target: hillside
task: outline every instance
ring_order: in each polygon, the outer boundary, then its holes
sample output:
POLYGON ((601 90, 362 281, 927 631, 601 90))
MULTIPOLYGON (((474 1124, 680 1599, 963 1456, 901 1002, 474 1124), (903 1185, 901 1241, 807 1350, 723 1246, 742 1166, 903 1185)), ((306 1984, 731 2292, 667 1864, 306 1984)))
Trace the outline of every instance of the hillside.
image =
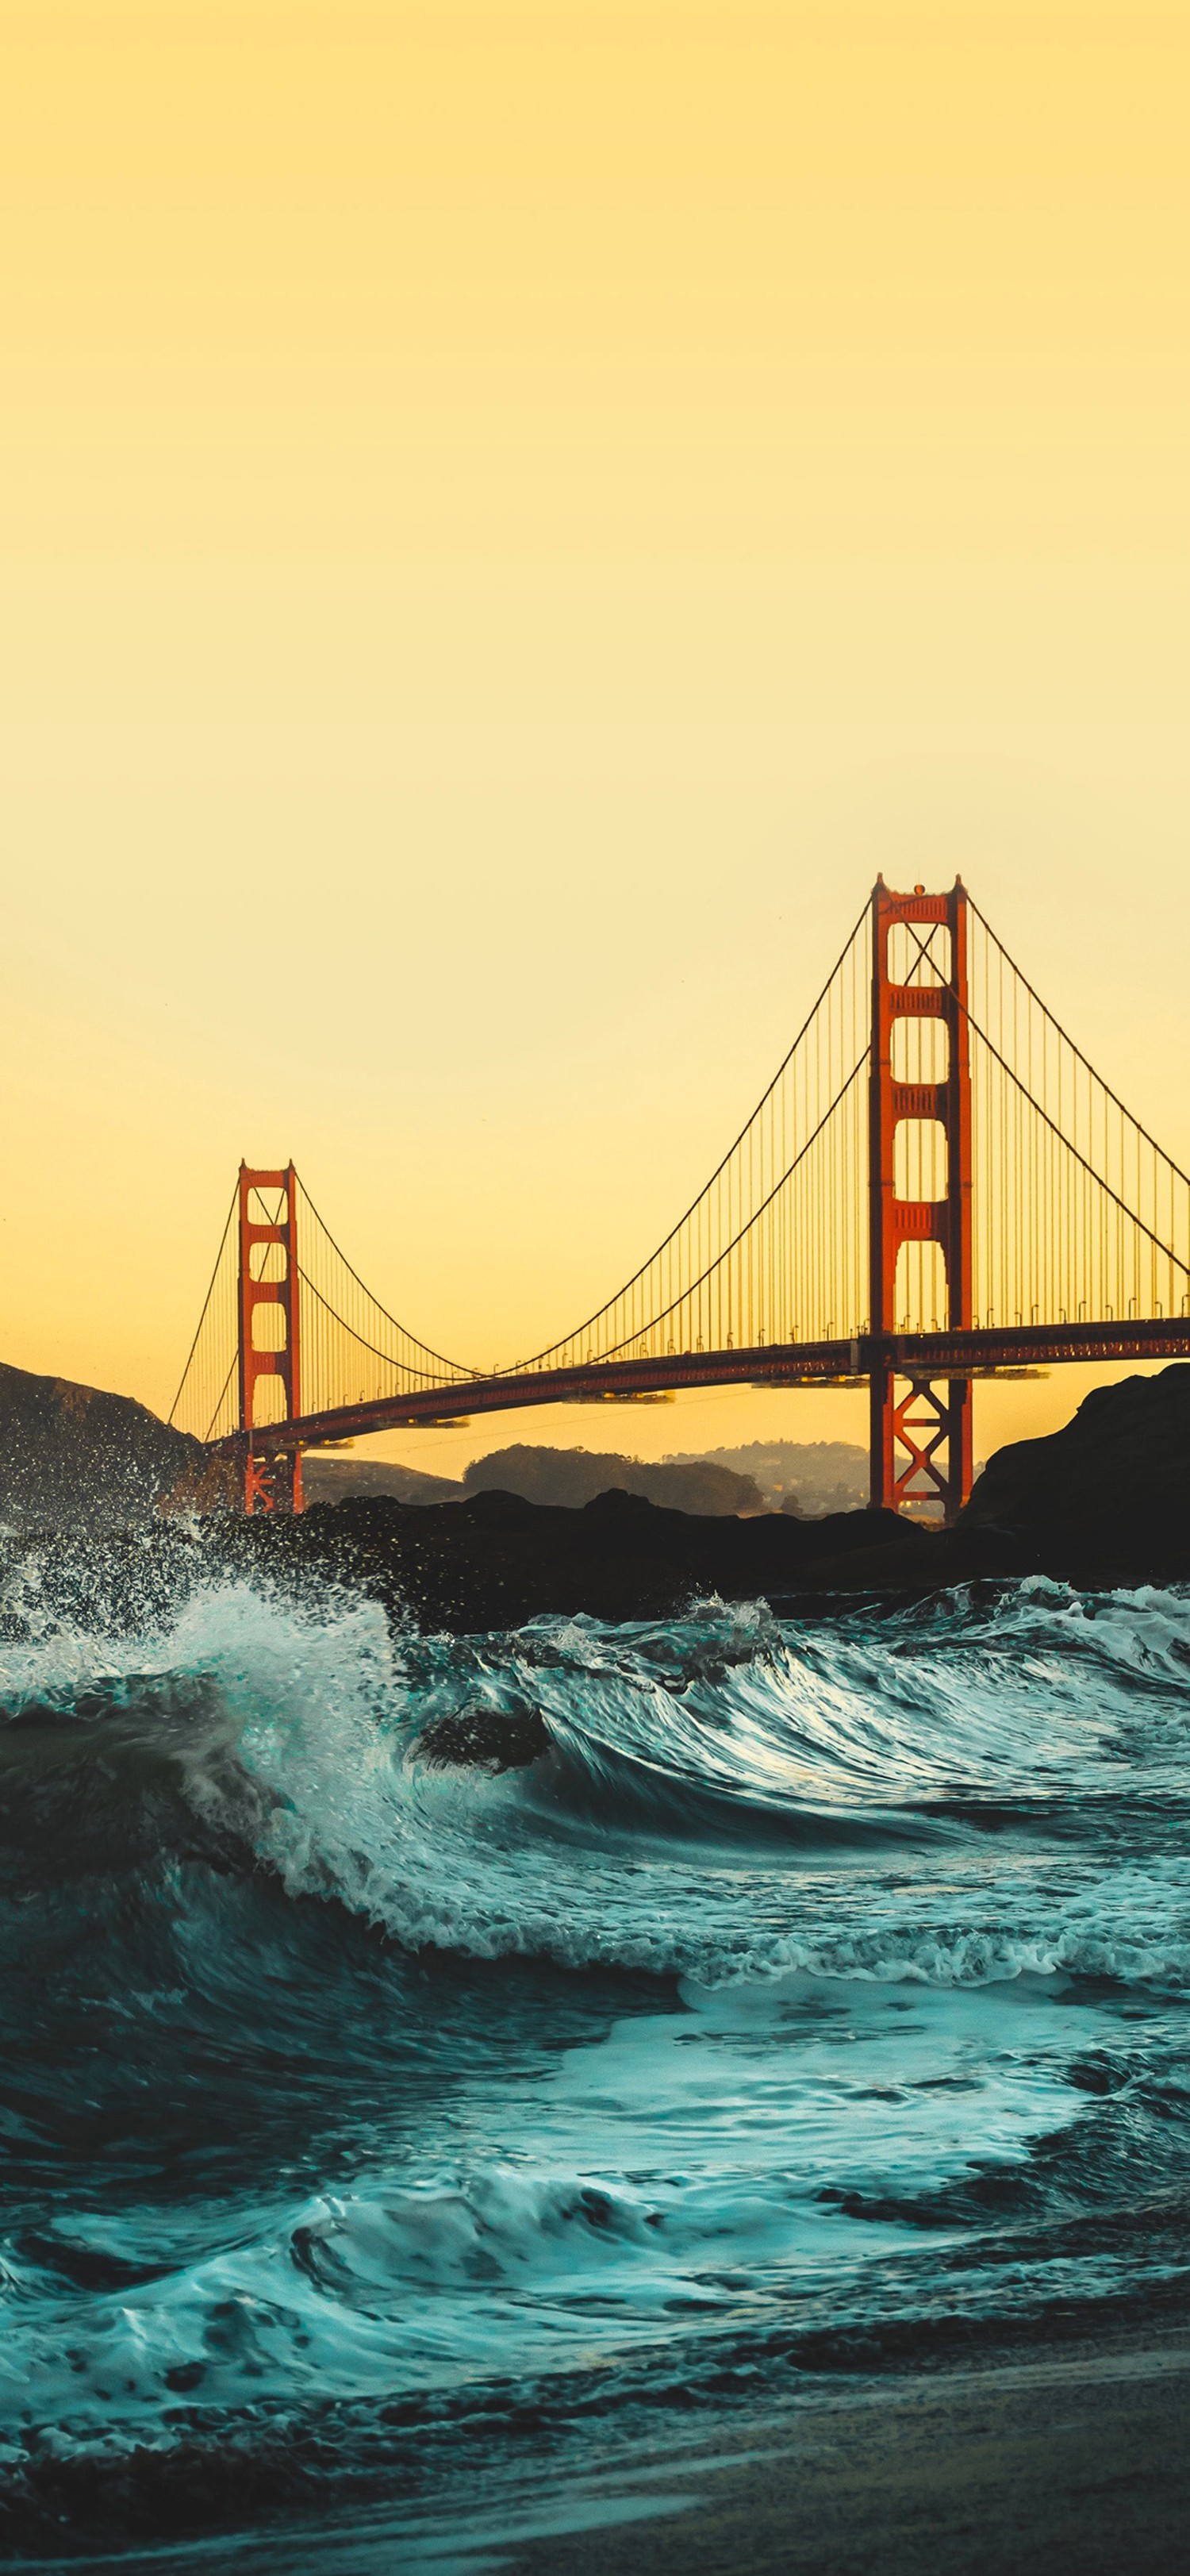
POLYGON ((648 1462, 622 1454, 515 1444, 470 1463, 462 1483, 464 1496, 502 1490, 538 1504, 579 1509, 612 1490, 635 1495, 665 1509, 701 1516, 739 1515, 764 1511, 764 1499, 753 1479, 704 1458, 678 1462, 648 1462))
POLYGON ((11 1527, 100 1527, 127 1523, 166 1504, 207 1506, 216 1499, 222 1477, 212 1469, 200 1442, 170 1427, 137 1401, 63 1379, 37 1375, 0 1363, 0 1518, 11 1527))
POLYGON ((306 1505, 322 1503, 337 1504, 350 1498, 386 1497, 410 1504, 428 1504, 462 1499, 463 1486, 456 1480, 442 1477, 397 1463, 309 1450, 303 1458, 303 1488, 306 1505))
POLYGON ((695 1462, 714 1465, 753 1479, 765 1507, 814 1518, 864 1506, 868 1500, 869 1466, 867 1450, 855 1443, 840 1441, 755 1441, 734 1447, 721 1447, 705 1453, 674 1453, 668 1463, 682 1465, 695 1462))
POLYGON ((734 1473, 716 1461, 695 1457, 681 1461, 648 1462, 620 1453, 514 1443, 470 1462, 461 1481, 439 1477, 401 1464, 310 1452, 303 1465, 306 1504, 386 1497, 410 1504, 447 1503, 490 1491, 505 1491, 539 1504, 580 1509, 602 1493, 617 1490, 638 1495, 661 1506, 703 1516, 759 1512, 765 1508, 764 1497, 751 1476, 734 1473))
POLYGON ((1046 1566, 1097 1565, 1183 1573, 1190 1571, 1190 1364, 1176 1363, 1151 1376, 1137 1376, 1091 1391, 1067 1425, 1049 1436, 1006 1446, 994 1455, 980 1477, 958 1527, 964 1532, 1002 1531, 1033 1546, 1046 1566))

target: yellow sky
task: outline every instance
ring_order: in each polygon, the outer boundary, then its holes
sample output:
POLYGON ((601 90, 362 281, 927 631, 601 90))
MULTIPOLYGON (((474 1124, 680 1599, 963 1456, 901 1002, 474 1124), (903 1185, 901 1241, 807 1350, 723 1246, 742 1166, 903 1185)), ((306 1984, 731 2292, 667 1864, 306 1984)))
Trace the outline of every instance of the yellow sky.
MULTIPOLYGON (((0 758, 9 862, 3 943, 0 1352, 169 1405, 239 1160, 290 1156, 369 1284, 438 1347, 506 1360, 566 1329, 632 1270, 695 1191, 763 1087, 872 883, 965 877, 1002 937, 1113 1084, 1182 1161, 1190 1154, 1186 1045, 1190 454, 1190 21, 1180 7, 698 5, 266 5, 44 0, 6 33, 0 100, 0 758)), ((744 1396, 478 1425, 469 1449, 528 1436, 656 1448, 764 1436, 863 1436, 854 1399, 744 1396)), ((1080 1390, 1071 1376, 979 1398, 976 1445, 1060 1416, 1080 1390)))

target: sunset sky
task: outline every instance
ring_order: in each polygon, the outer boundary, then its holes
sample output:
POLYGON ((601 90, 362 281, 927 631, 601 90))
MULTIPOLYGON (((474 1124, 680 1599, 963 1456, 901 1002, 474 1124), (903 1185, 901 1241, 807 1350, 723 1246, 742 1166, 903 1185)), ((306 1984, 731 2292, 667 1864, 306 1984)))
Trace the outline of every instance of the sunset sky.
MULTIPOLYGON (((1123 1098, 1184 1164, 1190 1156, 1190 474, 1190 16, 1179 6, 800 5, 326 0, 39 1, 4 38, 0 212, 4 271, 0 435, 0 748, 9 856, 3 942, 0 1357, 170 1405, 240 1160, 293 1160, 360 1273, 395 1312, 439 1347, 503 1363, 563 1332, 620 1283, 691 1199, 773 1072, 873 882, 967 882, 1008 947, 1123 1098)), ((383 1446, 451 1473, 476 1449, 531 1437, 656 1451, 760 1437, 864 1437, 862 1398, 736 1393, 652 1408, 529 1415, 383 1446)), ((1064 1418, 1087 1378, 979 1391, 976 1447, 1064 1418)))

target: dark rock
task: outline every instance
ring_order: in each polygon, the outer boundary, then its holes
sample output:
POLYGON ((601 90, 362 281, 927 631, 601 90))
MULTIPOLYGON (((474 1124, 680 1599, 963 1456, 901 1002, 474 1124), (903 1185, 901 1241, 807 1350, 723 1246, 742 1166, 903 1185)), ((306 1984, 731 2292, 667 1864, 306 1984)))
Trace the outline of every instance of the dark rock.
POLYGON ((874 1549, 893 1558, 888 1580, 926 1590, 939 1580, 936 1537, 889 1514, 851 1513, 806 1523, 781 1515, 712 1518, 663 1510, 640 1497, 612 1491, 578 1511, 535 1505, 516 1495, 485 1492, 462 1503, 419 1508, 381 1499, 311 1509, 299 1517, 225 1523, 219 1545, 229 1558, 284 1573, 304 1569, 329 1582, 359 1583, 398 1617, 405 1611, 424 1628, 472 1631, 513 1627, 542 1614, 586 1613, 605 1621, 662 1619, 711 1594, 726 1600, 769 1598, 820 1586, 822 1566, 849 1589, 875 1579, 863 1570, 874 1549))
POLYGON ((417 1741, 416 1751, 435 1764, 476 1766, 497 1773, 530 1766, 550 1751, 551 1739, 540 1712, 531 1708, 507 1710, 476 1706, 442 1715, 431 1721, 417 1741))
POLYGON ((1120 1580, 1130 1576, 1168 1579, 1190 1576, 1190 1364, 1175 1364, 1150 1377, 1136 1376, 1089 1393, 1068 1425, 1045 1438, 1010 1445, 996 1453, 979 1478, 954 1539, 998 1532, 1032 1549, 1035 1561, 1057 1575, 1078 1572, 1120 1580))

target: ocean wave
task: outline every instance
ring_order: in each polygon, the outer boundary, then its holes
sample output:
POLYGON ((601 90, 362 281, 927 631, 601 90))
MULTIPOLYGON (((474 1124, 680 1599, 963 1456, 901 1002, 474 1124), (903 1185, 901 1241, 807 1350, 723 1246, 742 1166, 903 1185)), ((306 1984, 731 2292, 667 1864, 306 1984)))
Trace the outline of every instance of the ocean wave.
POLYGON ((0 2448, 56 2547, 59 2473, 111 2464, 101 2529, 151 2527, 144 2467, 208 2442, 251 2476, 280 2425, 305 2456, 340 2463, 351 2408, 373 2428, 439 2394, 443 2421, 537 2405, 551 2376, 595 2372, 603 2391, 684 2379, 681 2355, 721 2335, 742 2370, 767 2335, 826 2339, 849 2327, 1019 2314, 1167 2280, 1190 2264, 1190 1602, 1178 1591, 1098 1594, 1030 1583, 814 1621, 707 1600, 681 1619, 616 1628, 561 1617, 476 1638, 417 1634, 362 1596, 226 1579, 197 1551, 120 1614, 29 1572, 0 1642, 0 2109, 7 2173, 0 2448), (486 1730, 439 1726, 469 1713, 517 1721, 533 1762, 504 1770, 444 1758, 486 1730))
POLYGON ((887 1619, 804 1626, 709 1603, 683 1621, 608 1630, 589 1620, 543 1620, 514 1635, 464 1640, 393 1634, 376 1604, 340 1596, 296 1598, 243 1582, 200 1585, 162 1629, 118 1638, 57 1631, 0 1648, 0 1846, 49 1873, 202 1852, 233 1868, 270 1867, 291 1895, 337 1900, 414 1953, 430 1947, 479 1959, 532 1958, 718 1984, 787 1974, 976 1985, 1038 1973, 1184 1984, 1190 1971, 1190 1892, 1185 1861, 1188 1605, 1181 1594, 1146 1592, 1085 1599, 1058 1585, 1024 1584, 986 1608, 963 1596, 887 1619), (498 1778, 421 1759, 420 1735, 432 1717, 461 1707, 538 1709, 553 1749, 532 1769, 498 1778))

